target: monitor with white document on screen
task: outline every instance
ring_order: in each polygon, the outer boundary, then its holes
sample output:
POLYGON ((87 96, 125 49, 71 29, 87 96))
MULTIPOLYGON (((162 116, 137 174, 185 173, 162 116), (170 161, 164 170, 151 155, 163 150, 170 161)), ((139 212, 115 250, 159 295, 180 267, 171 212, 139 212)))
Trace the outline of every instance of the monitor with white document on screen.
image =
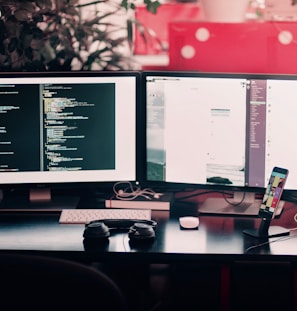
POLYGON ((199 208, 199 212, 257 215, 262 199, 256 199, 256 194, 263 194, 273 167, 277 166, 287 168, 290 172, 284 193, 297 190, 297 150, 294 146, 294 136, 297 131, 297 104, 297 76, 289 75, 277 75, 225 73, 178 72, 144 71, 142 81, 146 114, 145 130, 146 134, 145 151, 145 164, 142 168, 145 186, 205 189, 234 194, 232 200, 220 197, 207 199, 199 208))

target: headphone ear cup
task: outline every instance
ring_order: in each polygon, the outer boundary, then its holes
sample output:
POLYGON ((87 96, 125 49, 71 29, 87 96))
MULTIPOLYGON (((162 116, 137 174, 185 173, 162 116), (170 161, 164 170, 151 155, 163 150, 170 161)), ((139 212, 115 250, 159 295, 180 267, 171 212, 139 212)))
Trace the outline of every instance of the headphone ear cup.
POLYGON ((128 234, 129 237, 131 242, 138 242, 153 241, 155 237, 155 232, 152 226, 149 225, 144 223, 136 223, 131 227, 130 228, 128 234))
POLYGON ((93 221, 85 226, 85 231, 84 229, 83 237, 86 239, 107 240, 110 235, 110 232, 108 226, 106 225, 101 221, 93 221))

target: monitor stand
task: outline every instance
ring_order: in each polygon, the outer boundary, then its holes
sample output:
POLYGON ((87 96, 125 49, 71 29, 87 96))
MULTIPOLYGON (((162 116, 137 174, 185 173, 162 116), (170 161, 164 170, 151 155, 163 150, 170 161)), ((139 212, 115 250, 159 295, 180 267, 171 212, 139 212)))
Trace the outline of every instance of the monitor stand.
POLYGON ((60 211, 63 209, 74 209, 78 207, 80 196, 53 194, 50 188, 33 188, 25 193, 16 193, 10 194, 6 196, 4 195, 0 205, 0 212, 7 211, 60 211))
MULTIPOLYGON (((231 215, 256 216, 258 216, 260 207, 262 200, 255 198, 255 193, 251 192, 243 192, 235 191, 233 197, 234 198, 229 198, 225 199, 224 197, 208 198, 200 204, 198 209, 199 213, 206 214, 231 215)), ((284 205, 284 201, 280 201, 277 208, 275 212, 275 216, 279 216, 281 213, 284 205)))
POLYGON ((280 226, 270 226, 271 219, 269 218, 262 218, 260 226, 258 229, 247 229, 243 230, 243 233, 252 237, 260 239, 265 239, 269 238, 276 237, 286 236, 290 234, 290 230, 282 227, 280 226))

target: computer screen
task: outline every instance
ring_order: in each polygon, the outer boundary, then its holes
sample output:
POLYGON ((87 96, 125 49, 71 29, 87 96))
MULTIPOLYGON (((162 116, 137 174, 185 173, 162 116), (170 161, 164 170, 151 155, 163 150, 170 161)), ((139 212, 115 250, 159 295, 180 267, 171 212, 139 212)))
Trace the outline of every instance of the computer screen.
MULTIPOLYGON (((234 190, 233 210, 224 200, 208 201, 212 204, 201 205, 200 211, 210 211, 224 213, 236 213, 242 206, 235 206, 245 197, 254 200, 254 194, 264 192, 273 167, 278 166, 286 168, 290 171, 285 190, 297 190, 297 149, 294 145, 294 136, 297 131, 296 117, 297 113, 297 77, 286 75, 236 74, 188 72, 143 72, 143 99, 145 103, 146 115, 145 129, 146 133, 144 179, 148 186, 193 187, 217 190, 234 190)), ((248 213, 257 214, 260 203, 255 206, 243 209, 248 213)))
POLYGON ((41 184, 49 187, 76 185, 90 185, 90 183, 112 183, 120 180, 127 181, 137 181, 137 121, 139 94, 140 73, 125 71, 103 72, 90 71, 74 72, 16 73, 0 73, 0 130, 1 135, 0 144, 0 188, 18 187, 40 188, 41 184))

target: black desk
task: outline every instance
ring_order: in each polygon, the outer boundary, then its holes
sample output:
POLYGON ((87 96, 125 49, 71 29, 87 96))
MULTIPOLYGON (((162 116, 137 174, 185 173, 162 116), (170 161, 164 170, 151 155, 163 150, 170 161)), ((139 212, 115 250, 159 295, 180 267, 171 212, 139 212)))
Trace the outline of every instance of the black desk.
MULTIPOLYGON (((289 275, 283 279, 289 282, 286 287, 282 284, 284 299, 287 303, 297 305, 297 301, 293 299, 297 274, 295 266, 297 261, 297 230, 292 232, 289 237, 276 238, 270 239, 270 243, 245 251, 250 247, 263 242, 244 235, 241 230, 258 226, 261 219, 246 217, 204 216, 199 214, 200 222, 199 230, 180 230, 178 217, 182 215, 194 215, 197 210, 188 204, 184 206, 178 205, 173 208, 171 212, 163 211, 153 211, 152 218, 158 222, 155 241, 151 245, 137 246, 130 246, 127 233, 117 233, 111 236, 107 245, 95 247, 90 250, 84 247, 82 234, 84 229, 84 225, 59 224, 59 213, 0 213, 0 252, 8 250, 15 252, 34 252, 76 260, 89 263, 100 262, 119 265, 135 265, 168 264, 180 268, 179 271, 195 269, 201 265, 202 269, 197 269, 202 289, 214 270, 210 271, 214 267, 218 267, 220 310, 230 310, 230 297, 235 291, 234 311, 241 303, 242 298, 239 294, 243 292, 251 292, 245 288, 238 286, 240 279, 248 277, 242 271, 256 271, 245 263, 257 263, 260 276, 263 265, 273 265, 271 271, 276 271, 280 262, 281 266, 277 275, 281 279, 284 272, 289 275), (237 268, 243 264, 244 268, 237 268), (232 286, 234 279, 236 285, 232 286), (205 269, 205 274, 200 273, 205 269)), ((297 209, 294 204, 288 202, 281 217, 272 221, 272 225, 278 225, 288 228, 297 227, 294 218, 297 209)), ((184 279, 181 272, 175 283, 183 282, 182 287, 188 286, 187 291, 193 287, 192 280, 184 279)), ((211 283, 201 295, 212 290, 211 283)), ((255 286, 253 279, 247 286, 255 286)), ((252 307, 246 301, 245 303, 246 309, 252 307)), ((287 311, 288 304, 284 307, 287 311)), ((269 279, 270 285, 274 286, 269 279)), ((254 297, 256 292, 252 291, 254 297)))
MULTIPOLYGON (((107 258, 111 260, 120 256, 122 259, 147 261, 151 263, 180 261, 215 260, 245 259, 268 260, 284 260, 297 261, 297 230, 287 237, 269 239, 271 243, 246 251, 249 247, 263 242, 247 236, 242 233, 243 229, 257 227, 261 219, 246 217, 204 216, 200 214, 200 221, 199 230, 181 230, 177 219, 181 215, 195 213, 188 207, 177 206, 171 213, 164 211, 153 211, 152 218, 157 220, 156 239, 151 245, 139 246, 130 246, 127 233, 117 233, 112 235, 107 246, 95 248, 85 251, 82 234, 85 225, 59 224, 59 213, 51 213, 47 212, 41 213, 0 213, 0 249, 10 250, 35 251, 62 254, 71 253, 75 256, 91 258, 94 260, 107 258)), ((297 227, 293 218, 297 210, 294 204, 288 203, 284 212, 279 219, 272 220, 271 224, 291 228, 297 227)))

